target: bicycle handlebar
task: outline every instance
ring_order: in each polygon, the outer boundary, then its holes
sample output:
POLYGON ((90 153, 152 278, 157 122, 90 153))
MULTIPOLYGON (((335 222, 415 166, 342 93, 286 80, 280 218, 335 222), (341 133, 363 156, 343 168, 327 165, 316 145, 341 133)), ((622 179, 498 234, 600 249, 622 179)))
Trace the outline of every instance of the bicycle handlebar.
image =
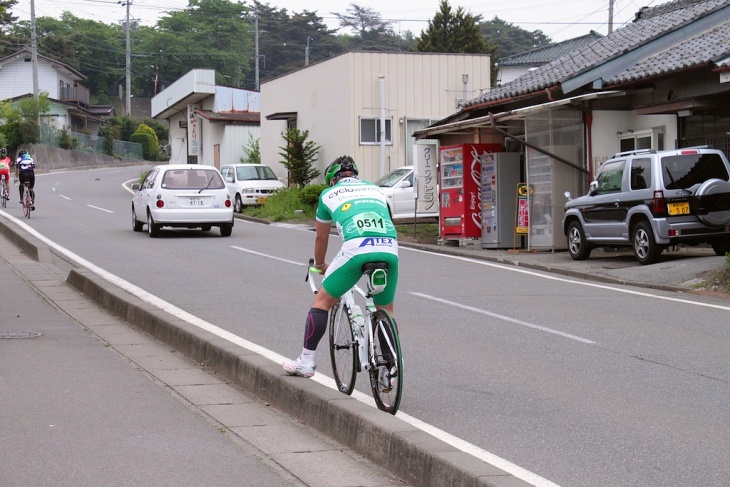
POLYGON ((318 291, 315 282, 314 284, 314 279, 309 278, 314 274, 323 274, 322 270, 315 267, 314 264, 314 260, 312 257, 309 261, 307 268, 307 273, 305 277, 305 282, 308 282, 314 294, 317 294, 318 291))

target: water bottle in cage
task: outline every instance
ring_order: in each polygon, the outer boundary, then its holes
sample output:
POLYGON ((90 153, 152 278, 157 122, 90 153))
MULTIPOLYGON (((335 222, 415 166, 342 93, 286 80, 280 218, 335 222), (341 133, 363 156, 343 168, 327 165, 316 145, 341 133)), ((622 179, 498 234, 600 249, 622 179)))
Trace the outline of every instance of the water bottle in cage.
POLYGON ((352 321, 356 323, 360 332, 361 336, 364 336, 365 328, 365 321, 362 310, 360 306, 356 304, 352 305, 350 310, 351 316, 352 321))

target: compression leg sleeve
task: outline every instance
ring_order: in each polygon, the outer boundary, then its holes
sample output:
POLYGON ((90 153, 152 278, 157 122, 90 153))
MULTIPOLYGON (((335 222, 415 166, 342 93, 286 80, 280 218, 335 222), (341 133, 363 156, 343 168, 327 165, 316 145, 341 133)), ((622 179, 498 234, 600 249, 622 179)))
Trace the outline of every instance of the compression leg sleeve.
POLYGON ((305 328, 304 347, 309 350, 316 350, 319 342, 326 332, 327 326, 328 312, 317 308, 311 308, 307 316, 305 328))

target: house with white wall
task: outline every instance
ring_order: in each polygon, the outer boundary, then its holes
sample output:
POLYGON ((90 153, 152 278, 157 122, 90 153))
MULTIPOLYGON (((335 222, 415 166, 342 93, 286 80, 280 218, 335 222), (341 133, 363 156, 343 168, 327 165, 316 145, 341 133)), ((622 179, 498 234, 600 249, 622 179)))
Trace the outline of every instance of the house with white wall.
POLYGON ((210 165, 220 168, 221 164, 238 163, 244 154, 244 148, 260 138, 260 96, 258 92, 223 86, 216 86, 215 81, 215 71, 210 69, 193 69, 151 99, 151 114, 154 119, 166 120, 169 124, 169 149, 170 163, 194 163, 210 165))
MULTIPOLYGON (((114 114, 111 106, 90 105, 90 91, 81 83, 87 78, 75 69, 59 61, 37 54, 37 76, 39 92, 47 92, 51 106, 50 113, 42 116, 41 124, 53 126, 57 129, 66 129, 76 132, 86 132, 93 135, 97 133, 103 121, 114 114)), ((0 99, 11 102, 33 96, 34 89, 31 49, 26 46, 17 52, 0 59, 0 99)))
POLYGON ((308 140, 320 146, 316 167, 321 171, 333 160, 343 154, 351 155, 358 164, 363 179, 374 181, 391 169, 413 163, 415 141, 413 133, 452 113, 461 101, 471 99, 490 89, 490 56, 477 54, 455 54, 408 52, 378 52, 350 51, 261 84, 261 161, 271 166, 278 176, 287 176, 279 154, 285 142, 282 135, 289 127, 309 132, 308 140))

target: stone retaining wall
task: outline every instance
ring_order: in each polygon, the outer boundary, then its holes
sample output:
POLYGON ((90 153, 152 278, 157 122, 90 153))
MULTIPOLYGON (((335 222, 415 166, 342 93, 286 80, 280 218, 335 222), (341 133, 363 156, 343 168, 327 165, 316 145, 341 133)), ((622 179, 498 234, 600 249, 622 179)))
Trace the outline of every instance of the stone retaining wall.
MULTIPOLYGON (((152 165, 156 163, 139 159, 125 158, 116 158, 107 155, 75 150, 68 150, 46 145, 36 144, 24 144, 18 148, 18 151, 22 149, 28 150, 36 165, 36 171, 40 173, 69 169, 101 167, 135 165, 152 165)), ((14 154, 9 154, 10 157, 14 157, 14 154)))

